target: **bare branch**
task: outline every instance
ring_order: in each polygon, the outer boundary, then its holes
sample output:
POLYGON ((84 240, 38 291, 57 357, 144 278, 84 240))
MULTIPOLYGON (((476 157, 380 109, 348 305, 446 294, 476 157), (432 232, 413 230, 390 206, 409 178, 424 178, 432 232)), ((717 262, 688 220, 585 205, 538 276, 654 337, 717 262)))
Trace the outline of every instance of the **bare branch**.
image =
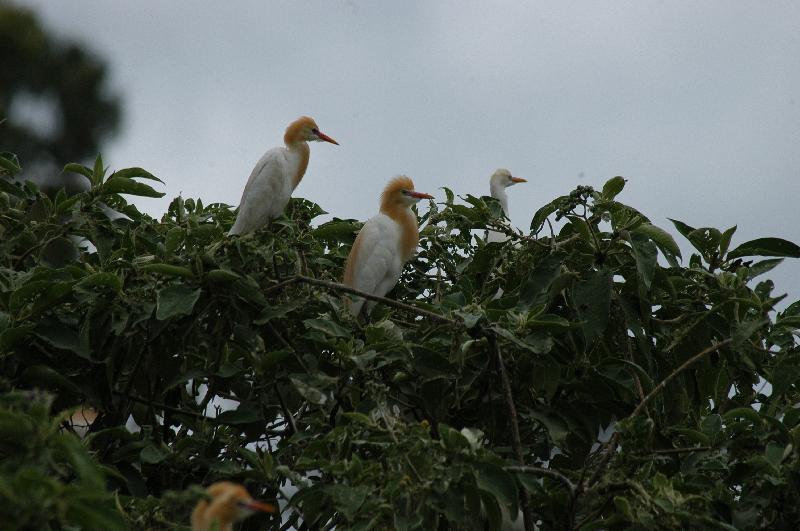
POLYGON ((435 321, 455 325, 457 322, 440 314, 433 312, 408 304, 384 297, 378 296, 355 289, 340 283, 309 277, 302 275, 298 275, 266 289, 265 293, 272 293, 294 283, 300 282, 310 284, 340 292, 347 293, 361 297, 365 299, 374 301, 408 311, 435 321))
MULTIPOLYGON (((495 356, 499 374, 503 388, 504 396, 509 416, 509 422, 511 426, 512 444, 515 456, 520 465, 524 467, 525 463, 516 409, 513 397, 510 381, 506 372, 503 358, 494 333, 488 330, 485 335, 495 356)), ((521 506, 524 519, 523 523, 526 531, 535 531, 535 524, 529 502, 529 497, 527 491, 523 491, 521 498, 521 506)))

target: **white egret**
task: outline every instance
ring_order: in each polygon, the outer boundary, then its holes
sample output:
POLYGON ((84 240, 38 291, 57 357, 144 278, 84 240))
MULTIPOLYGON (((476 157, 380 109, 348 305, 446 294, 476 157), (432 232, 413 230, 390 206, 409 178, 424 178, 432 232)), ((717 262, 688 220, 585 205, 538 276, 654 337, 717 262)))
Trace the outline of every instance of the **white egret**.
POLYGON ((256 164, 249 177, 243 192, 236 221, 229 232, 230 235, 245 234, 264 226, 268 220, 281 215, 292 193, 304 176, 309 162, 310 150, 307 141, 324 141, 339 145, 334 139, 322 133, 312 118, 303 116, 293 122, 287 127, 284 137, 285 147, 278 147, 268 150, 256 164))

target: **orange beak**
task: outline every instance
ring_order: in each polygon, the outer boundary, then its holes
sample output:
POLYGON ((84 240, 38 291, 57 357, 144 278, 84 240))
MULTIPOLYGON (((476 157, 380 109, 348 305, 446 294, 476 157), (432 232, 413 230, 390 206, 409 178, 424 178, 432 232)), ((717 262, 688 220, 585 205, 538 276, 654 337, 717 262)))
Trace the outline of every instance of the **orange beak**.
POLYGON ((318 132, 317 135, 320 140, 328 142, 337 145, 339 145, 337 141, 321 132, 318 132))
POLYGON ((408 194, 409 196, 420 199, 435 199, 432 195, 425 193, 413 191, 409 191, 408 194))
POLYGON ((242 502, 239 504, 243 507, 253 511, 256 511, 272 513, 276 513, 278 512, 277 508, 273 505, 268 503, 261 502, 256 500, 252 500, 247 502, 242 502))
POLYGON ((515 177, 511 177, 511 181, 515 183, 523 183, 527 182, 527 180, 523 178, 515 177))

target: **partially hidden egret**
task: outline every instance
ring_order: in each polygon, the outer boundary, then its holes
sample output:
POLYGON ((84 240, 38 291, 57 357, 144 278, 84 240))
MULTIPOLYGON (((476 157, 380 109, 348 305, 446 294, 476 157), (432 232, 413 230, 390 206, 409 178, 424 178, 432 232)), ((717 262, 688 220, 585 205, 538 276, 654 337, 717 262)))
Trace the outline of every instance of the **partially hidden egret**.
MULTIPOLYGON (((413 182, 409 177, 401 175, 390 180, 381 196, 379 213, 364 224, 358 234, 348 257, 343 280, 344 284, 358 290, 380 296, 385 296, 399 280, 404 264, 414 256, 419 239, 418 220, 410 207, 422 199, 433 199, 431 195, 415 191, 413 182)), ((354 315, 359 315, 365 300, 358 298, 349 306, 354 315)), ((370 300, 365 307, 368 315, 376 302, 370 300)))
POLYGON ((268 150, 256 164, 249 177, 242 195, 236 220, 228 234, 237 235, 249 233, 265 225, 268 220, 281 215, 293 192, 302 179, 308 166, 310 153, 308 141, 323 141, 338 145, 334 139, 321 132, 312 117, 303 116, 294 121, 287 127, 284 137, 285 147, 278 147, 268 150))
MULTIPOLYGON (((509 170, 500 168, 496 170, 490 178, 490 195, 499 201, 506 217, 509 217, 508 198, 506 192, 506 188, 521 183, 527 182, 526 179, 512 176, 509 170)), ((505 242, 508 238, 507 234, 489 229, 487 237, 487 242, 505 242)))
POLYGON ((191 518, 192 531, 232 531, 233 522, 243 519, 257 511, 264 512, 277 513, 275 505, 258 501, 252 498, 246 489, 242 486, 233 482, 221 481, 210 485, 206 491, 209 499, 204 499, 199 502, 192 513, 191 518))

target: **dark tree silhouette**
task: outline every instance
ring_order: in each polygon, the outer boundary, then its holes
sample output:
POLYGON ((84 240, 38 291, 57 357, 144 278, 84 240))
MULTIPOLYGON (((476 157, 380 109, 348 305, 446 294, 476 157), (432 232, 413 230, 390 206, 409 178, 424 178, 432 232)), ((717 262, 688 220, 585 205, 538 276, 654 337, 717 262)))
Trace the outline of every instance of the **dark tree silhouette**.
POLYGON ((0 145, 18 155, 28 168, 36 168, 38 173, 51 173, 53 167, 60 168, 66 162, 93 158, 102 142, 117 130, 120 122, 120 99, 107 90, 107 68, 104 62, 77 43, 62 41, 50 35, 31 10, 0 2, 0 82, 0 145), (48 127, 40 127, 30 119, 31 115, 42 118, 48 127))

